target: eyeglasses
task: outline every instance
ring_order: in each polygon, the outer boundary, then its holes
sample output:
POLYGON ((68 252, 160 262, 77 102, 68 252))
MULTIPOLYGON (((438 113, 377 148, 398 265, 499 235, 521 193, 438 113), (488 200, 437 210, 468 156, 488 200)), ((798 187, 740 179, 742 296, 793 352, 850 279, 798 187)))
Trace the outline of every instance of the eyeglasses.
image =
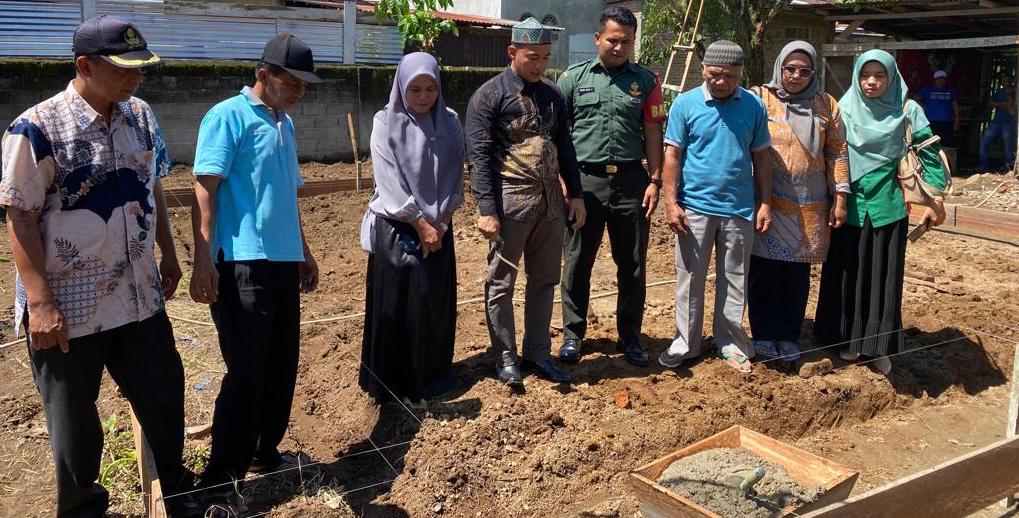
POLYGON ((795 75, 798 71, 798 75, 803 78, 809 78, 813 75, 814 71, 809 68, 800 68, 793 66, 783 66, 782 69, 784 73, 790 76, 795 75))

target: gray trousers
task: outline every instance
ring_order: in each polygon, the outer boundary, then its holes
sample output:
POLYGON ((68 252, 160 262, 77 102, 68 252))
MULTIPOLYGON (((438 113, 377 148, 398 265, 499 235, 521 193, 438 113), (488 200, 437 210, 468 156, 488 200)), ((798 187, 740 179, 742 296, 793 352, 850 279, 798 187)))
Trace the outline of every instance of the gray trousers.
POLYGON ((713 324, 713 333, 718 349, 728 353, 740 352, 748 357, 753 357, 754 351, 747 333, 742 328, 747 280, 746 273, 753 245, 754 235, 754 223, 739 217, 722 217, 700 214, 687 209, 690 232, 677 238, 676 255, 677 284, 676 289, 676 335, 669 349, 669 354, 680 355, 685 359, 699 356, 701 352, 706 279, 713 248, 716 255, 716 287, 713 324))
POLYGON ((514 310, 512 302, 517 271, 499 259, 497 251, 509 262, 518 265, 523 256, 523 270, 526 276, 523 346, 523 358, 533 361, 550 359, 551 338, 549 331, 553 306, 554 291, 560 280, 561 272, 560 264, 565 226, 563 219, 557 218, 527 222, 520 222, 502 218, 499 234, 503 242, 501 249, 492 244, 488 256, 488 274, 485 285, 486 301, 486 317, 491 342, 498 356, 507 351, 516 358, 516 332, 514 310))

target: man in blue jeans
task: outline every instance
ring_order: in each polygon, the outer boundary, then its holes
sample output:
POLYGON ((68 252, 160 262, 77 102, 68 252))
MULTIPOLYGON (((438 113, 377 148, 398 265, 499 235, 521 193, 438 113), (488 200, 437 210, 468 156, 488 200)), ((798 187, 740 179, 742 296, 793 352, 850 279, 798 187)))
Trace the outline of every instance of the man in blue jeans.
POLYGON ((1014 167, 1016 155, 1016 103, 1014 81, 1010 75, 1002 76, 1001 87, 991 98, 989 106, 995 110, 994 115, 989 123, 981 140, 979 151, 980 172, 989 171, 989 148, 995 139, 1002 138, 1005 164, 1003 170, 1008 171, 1014 167))
POLYGON ((223 485, 244 479, 246 472, 272 472, 299 464, 300 457, 280 454, 278 447, 288 426, 298 367, 300 305, 299 292, 312 292, 318 284, 318 268, 305 240, 297 200, 297 187, 302 184, 291 112, 303 96, 306 84, 322 82, 315 74, 311 48, 290 34, 281 34, 268 42, 256 71, 256 83, 210 109, 200 127, 194 168, 196 199, 193 209, 194 263, 190 292, 196 302, 209 304, 227 369, 217 401, 213 420, 211 456, 198 486, 205 489, 211 517, 232 516, 245 510, 238 485, 223 485))

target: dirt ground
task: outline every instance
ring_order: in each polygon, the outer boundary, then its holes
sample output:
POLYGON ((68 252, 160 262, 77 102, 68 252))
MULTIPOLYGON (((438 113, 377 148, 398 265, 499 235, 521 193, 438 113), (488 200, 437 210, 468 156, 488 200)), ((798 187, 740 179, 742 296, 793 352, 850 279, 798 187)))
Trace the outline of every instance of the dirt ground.
POLYGON ((1019 178, 1008 175, 993 173, 985 173, 954 179, 953 188, 947 201, 951 203, 969 206, 977 206, 981 208, 1015 213, 1019 213, 1019 178))
MULTIPOLYGON (((292 420, 283 448, 304 451, 321 463, 297 474, 278 475, 249 484, 250 512, 282 517, 527 516, 639 516, 637 500, 627 484, 627 471, 737 423, 797 445, 861 471, 859 491, 936 464, 994 439, 989 431, 1002 430, 1015 340, 1019 340, 1019 249, 1007 245, 933 232, 908 249, 907 274, 927 285, 908 283, 903 301, 907 348, 930 348, 896 358, 888 379, 864 367, 848 366, 829 350, 808 353, 807 360, 832 357, 839 371, 806 380, 760 365, 747 377, 711 357, 677 370, 630 367, 615 350, 613 297, 594 301, 586 355, 573 370, 580 380, 569 390, 531 377, 525 395, 514 395, 493 379, 482 305, 476 303, 459 306, 455 360, 456 388, 442 400, 412 414, 397 404, 375 405, 356 385, 363 320, 357 317, 302 327, 302 358, 292 420), (938 432, 924 435, 937 419, 938 432)), ((32 517, 53 515, 53 476, 44 418, 23 345, 0 351, 0 515, 32 517)), ((352 315, 363 311, 365 258, 356 238, 368 193, 340 193, 301 200, 303 221, 323 274, 320 289, 302 299, 303 320, 352 315)), ((213 328, 176 320, 173 325, 186 370, 188 425, 208 424, 223 371, 213 328)), ((460 301, 481 296, 486 245, 473 226, 476 210, 469 202, 455 218, 460 301)), ((673 287, 649 287, 643 342, 652 359, 667 346, 673 332, 673 287)), ((186 298, 191 252, 190 214, 185 208, 171 212, 185 279, 167 310, 174 316, 208 323, 208 310, 186 298)), ((674 280, 673 242, 659 212, 655 215, 649 255, 648 282, 674 280)), ((13 264, 0 262, 0 341, 12 341, 13 264)), ((99 401, 100 417, 120 416, 118 429, 126 430, 126 406, 107 379, 99 401)), ((141 498, 130 487, 114 492, 114 516, 141 516, 141 498)), ((593 293, 614 290, 614 267, 604 246, 593 277, 593 293)), ((209 447, 206 439, 188 443, 189 457, 200 465, 209 447)), ((804 325, 803 348, 813 348, 810 319, 804 325)), ((815 269, 808 317, 812 315, 819 270, 815 269)), ((167 182, 191 182, 183 173, 167 182)), ((553 328, 554 344, 561 342, 560 330, 553 328)), ((0 254, 10 257, 4 240, 0 254)), ((704 333, 711 335, 710 315, 704 333)))

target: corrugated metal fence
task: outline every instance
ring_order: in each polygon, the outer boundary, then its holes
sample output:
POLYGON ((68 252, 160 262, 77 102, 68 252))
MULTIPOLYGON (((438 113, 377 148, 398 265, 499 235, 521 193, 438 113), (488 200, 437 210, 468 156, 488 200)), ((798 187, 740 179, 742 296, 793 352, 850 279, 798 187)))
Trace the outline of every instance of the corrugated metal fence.
MULTIPOLYGON (((168 59, 232 59, 255 60, 259 58, 264 43, 279 32, 291 32, 312 46, 317 62, 343 62, 343 24, 338 22, 165 14, 162 0, 97 0, 96 5, 97 14, 113 14, 136 23, 154 52, 168 59)), ((0 56, 70 57, 73 30, 81 21, 81 0, 35 0, 15 1, 1 0, 0 5, 0 56)), ((404 53, 398 29, 391 26, 358 24, 356 63, 396 64, 404 53)))

